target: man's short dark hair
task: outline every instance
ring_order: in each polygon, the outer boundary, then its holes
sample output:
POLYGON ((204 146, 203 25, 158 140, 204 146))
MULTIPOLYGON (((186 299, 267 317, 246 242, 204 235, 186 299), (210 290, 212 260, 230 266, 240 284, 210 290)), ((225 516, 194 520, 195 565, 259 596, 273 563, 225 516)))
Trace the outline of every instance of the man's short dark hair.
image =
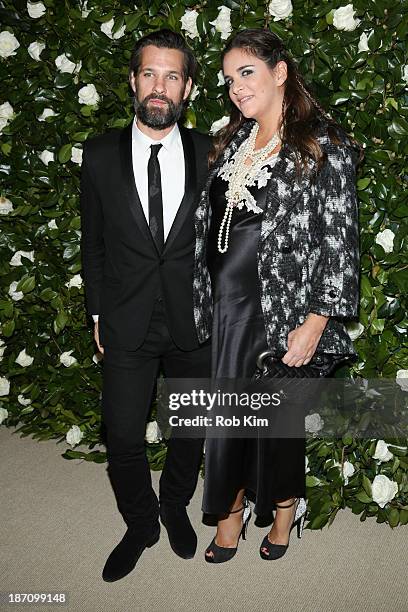
POLYGON ((164 29, 147 34, 138 41, 137 41, 132 51, 129 69, 129 76, 133 73, 136 75, 139 69, 143 47, 151 45, 161 48, 175 49, 180 51, 184 54, 183 71, 183 78, 186 83, 189 77, 194 82, 197 70, 197 62, 191 50, 187 45, 184 39, 180 34, 168 29, 164 29))

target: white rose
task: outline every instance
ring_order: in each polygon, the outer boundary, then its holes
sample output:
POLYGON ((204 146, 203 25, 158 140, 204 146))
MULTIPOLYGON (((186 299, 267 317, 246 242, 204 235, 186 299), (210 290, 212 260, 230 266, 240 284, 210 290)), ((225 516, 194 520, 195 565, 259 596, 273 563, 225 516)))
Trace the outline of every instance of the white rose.
POLYGON ((209 23, 214 26, 216 30, 221 33, 221 39, 224 40, 228 38, 232 31, 232 28, 230 19, 231 9, 223 5, 219 7, 219 13, 216 19, 212 22, 209 23))
POLYGON ((36 41, 35 41, 30 44, 28 48, 28 52, 32 59, 36 61, 40 61, 40 56, 46 45, 43 43, 36 41))
POLYGON ((16 291, 18 285, 18 281, 13 281, 10 285, 8 293, 13 300, 16 301, 23 299, 24 295, 21 291, 16 291))
POLYGON ((52 161, 54 161, 54 153, 48 150, 43 150, 41 154, 39 156, 42 162, 47 166, 52 161))
POLYGON ((9 102, 6 102, 0 105, 0 118, 6 119, 8 121, 13 118, 14 114, 13 108, 9 102))
POLYGON ((38 117, 38 121, 42 122, 46 120, 49 117, 56 116, 57 114, 53 109, 49 108, 45 108, 42 112, 40 116, 38 117))
POLYGON ((372 483, 372 497, 374 502, 376 502, 382 509, 390 501, 394 498, 398 491, 398 484, 394 481, 390 480, 387 476, 379 474, 381 475, 376 475, 372 483))
POLYGON ((61 54, 55 59, 55 63, 58 70, 63 73, 65 72, 68 73, 73 73, 77 67, 76 64, 69 60, 67 56, 65 54, 61 54))
POLYGON ((187 36, 191 38, 199 37, 199 33, 198 31, 196 21, 197 23, 198 12, 195 10, 186 10, 186 11, 180 20, 181 22, 181 28, 185 31, 187 36))
POLYGON ((349 461, 345 461, 343 464, 343 474, 345 485, 346 483, 347 486, 349 477, 353 475, 355 473, 355 469, 353 464, 349 461))
POLYGON ((407 391, 408 393, 408 370, 404 370, 402 369, 397 371, 396 376, 396 382, 400 387, 403 391, 407 391))
POLYGON ((19 354, 15 360, 15 364, 16 363, 23 367, 27 367, 33 364, 34 358, 27 354, 25 349, 23 349, 19 354))
POLYGON ((24 395, 20 394, 19 394, 17 399, 20 404, 24 406, 27 406, 31 404, 31 399, 29 398, 25 398, 24 395))
POLYGON ((78 93, 78 99, 80 104, 89 105, 96 105, 99 101, 99 96, 96 89, 95 85, 89 84, 80 89, 78 93))
POLYGON ((369 47, 368 46, 368 39, 371 34, 373 31, 372 29, 367 35, 364 31, 360 36, 360 37, 358 45, 358 51, 361 52, 366 52, 370 51, 369 47))
POLYGON ((3 215, 8 214, 13 211, 13 206, 12 202, 8 199, 4 197, 0 197, 0 214, 3 215))
POLYGON ((348 323, 346 326, 347 331, 349 336, 352 341, 354 341, 363 333, 365 328, 364 327, 360 322, 354 322, 352 323, 348 323))
POLYGON ((41 17, 45 14, 46 10, 45 6, 42 2, 38 2, 32 3, 28 1, 27 3, 27 7, 28 13, 30 17, 36 19, 41 17))
POLYGON ((20 251, 16 251, 9 262, 11 266, 18 266, 23 265, 22 261, 21 260, 21 256, 22 256, 28 259, 32 262, 34 261, 34 251, 24 251, 18 250, 20 251))
POLYGON ((386 462, 390 460, 393 456, 393 454, 389 451, 388 446, 385 442, 384 440, 378 440, 373 458, 378 460, 381 462, 386 462))
POLYGON ((152 421, 147 423, 145 435, 145 440, 149 443, 157 443, 161 438, 161 433, 156 421, 152 421))
MULTIPOLYGON (((3 422, 3 421, 7 419, 8 417, 8 413, 7 409, 3 408, 0 408, 0 426, 3 422)), ((1 378, 0 380, 2 380, 1 378)))
POLYGON ((8 124, 8 120, 3 118, 0 118, 0 134, 1 134, 3 130, 8 124))
POLYGON ((274 21, 278 21, 286 18, 292 14, 293 8, 291 0, 271 0, 269 7, 269 13, 274 17, 274 21))
POLYGON ((82 159, 83 151, 82 149, 77 147, 73 147, 71 153, 71 161, 77 164, 81 165, 82 163, 82 159))
POLYGON ((391 229, 386 229, 378 233, 375 239, 376 243, 383 247, 384 251, 387 253, 391 253, 393 250, 393 243, 395 236, 391 229))
POLYGON ((8 379, 4 377, 0 377, 0 396, 5 396, 9 394, 10 388, 10 383, 8 379))
POLYGON ((81 8, 81 17, 85 19, 89 14, 91 11, 91 9, 88 9, 87 6, 88 3, 87 0, 84 0, 86 1, 82 3, 81 8))
POLYGON ((76 274, 66 283, 64 284, 69 288, 75 287, 77 288, 81 288, 82 286, 82 278, 80 274, 76 274))
POLYGON ((359 23, 359 20, 356 20, 354 17, 355 10, 352 4, 347 4, 347 5, 334 10, 333 13, 333 24, 336 29, 341 30, 348 31, 354 31, 359 23))
POLYGON ((306 473, 310 472, 309 463, 308 457, 306 455, 305 457, 305 473, 308 474, 306 473))
POLYGON ((0 339, 0 362, 3 358, 3 356, 6 348, 5 343, 4 341, 0 339))
POLYGON ((13 55, 16 55, 16 50, 20 45, 16 38, 11 32, 7 31, 2 31, 0 34, 0 57, 6 58, 13 55))
POLYGON ((224 77, 223 72, 224 71, 220 70, 217 75, 218 80, 217 84, 217 88, 219 86, 223 86, 225 85, 225 81, 224 77))
POLYGON ((112 17, 112 19, 106 22, 102 23, 100 28, 102 32, 106 35, 111 39, 115 39, 115 40, 120 38, 124 35, 126 28, 125 24, 114 34, 112 34, 112 30, 114 26, 114 20, 112 17))
POLYGON ((316 433, 321 430, 324 424, 324 422, 320 415, 317 413, 313 413, 315 414, 307 415, 305 418, 305 429, 311 433, 316 433))
POLYGON ((402 68, 402 79, 408 86, 408 65, 404 65, 402 68))
POLYGON ((69 430, 66 435, 66 442, 72 446, 79 444, 82 439, 84 435, 83 433, 77 425, 73 425, 69 430))
POLYGON ((71 354, 73 351, 72 349, 71 351, 67 351, 62 353, 60 356, 60 363, 64 365, 65 367, 69 367, 74 364, 78 362, 76 358, 71 356, 71 354))
POLYGON ((197 85, 194 85, 192 89, 189 98, 190 96, 190 101, 194 101, 199 95, 200 93, 198 88, 197 85))
POLYGON ((56 223, 55 219, 53 219, 47 223, 48 228, 51 229, 58 229, 58 227, 56 223))
POLYGON ((224 127, 229 124, 230 118, 229 116, 223 116, 222 118, 213 122, 210 128, 210 133, 214 135, 215 134, 224 127))

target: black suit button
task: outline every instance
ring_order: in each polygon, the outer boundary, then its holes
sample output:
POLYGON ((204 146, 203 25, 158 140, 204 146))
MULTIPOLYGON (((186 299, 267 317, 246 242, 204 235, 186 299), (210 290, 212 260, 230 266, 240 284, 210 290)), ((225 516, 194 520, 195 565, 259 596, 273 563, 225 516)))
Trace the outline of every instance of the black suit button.
POLYGON ((330 297, 335 298, 336 296, 336 291, 333 289, 331 289, 328 293, 330 297))

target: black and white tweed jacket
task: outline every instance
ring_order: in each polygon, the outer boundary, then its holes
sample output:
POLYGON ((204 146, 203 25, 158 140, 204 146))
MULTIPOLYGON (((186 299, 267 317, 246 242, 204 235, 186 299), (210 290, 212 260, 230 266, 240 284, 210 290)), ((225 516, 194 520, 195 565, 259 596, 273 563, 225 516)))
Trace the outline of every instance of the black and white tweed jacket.
MULTIPOLYGON (((359 248, 358 213, 355 182, 356 153, 345 135, 340 145, 332 143, 327 132, 327 126, 323 125, 318 138, 327 158, 314 181, 312 177, 315 163, 310 161, 310 173, 304 174, 300 180, 296 179, 295 156, 287 145, 282 146, 276 162, 271 170, 257 253, 261 302, 269 350, 277 354, 287 352, 287 334, 305 321, 309 312, 331 316, 315 351, 351 356, 355 351, 343 323, 344 319, 357 317, 359 300, 359 248)), ((206 244, 210 218, 209 195, 210 186, 220 166, 234 153, 249 134, 253 121, 248 121, 238 131, 231 142, 211 169, 195 215, 196 239, 195 264, 193 293, 195 322, 200 343, 211 335, 212 319, 212 301, 210 276, 206 264, 206 244)))

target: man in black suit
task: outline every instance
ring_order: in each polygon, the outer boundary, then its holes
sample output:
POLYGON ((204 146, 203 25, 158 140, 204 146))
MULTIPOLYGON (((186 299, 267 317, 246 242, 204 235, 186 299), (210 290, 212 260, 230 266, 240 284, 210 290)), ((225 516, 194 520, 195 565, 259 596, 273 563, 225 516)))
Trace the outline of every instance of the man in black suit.
POLYGON ((144 444, 145 427, 159 371, 172 378, 202 378, 210 376, 210 351, 208 343, 199 346, 193 315, 193 275, 195 240, 193 219, 198 197, 206 175, 210 138, 177 125, 192 87, 196 69, 196 60, 180 35, 167 29, 147 35, 137 42, 132 53, 128 79, 134 94, 135 119, 122 131, 112 131, 87 141, 84 148, 81 185, 82 243, 83 268, 88 312, 95 317, 95 341, 104 356, 102 413, 107 439, 108 472, 120 511, 128 527, 124 537, 108 558, 103 571, 104 581, 119 580, 133 569, 144 549, 156 543, 160 537, 159 515, 167 530, 172 548, 182 558, 191 558, 195 554, 197 539, 185 509, 195 489, 202 456, 202 440, 171 438, 160 482, 160 505, 153 490, 144 444))

